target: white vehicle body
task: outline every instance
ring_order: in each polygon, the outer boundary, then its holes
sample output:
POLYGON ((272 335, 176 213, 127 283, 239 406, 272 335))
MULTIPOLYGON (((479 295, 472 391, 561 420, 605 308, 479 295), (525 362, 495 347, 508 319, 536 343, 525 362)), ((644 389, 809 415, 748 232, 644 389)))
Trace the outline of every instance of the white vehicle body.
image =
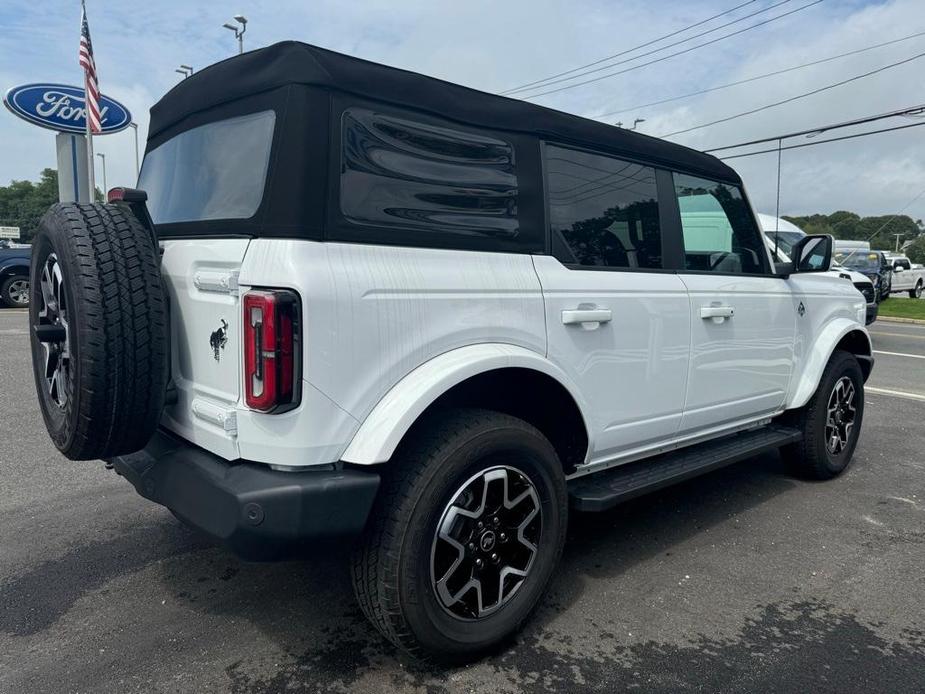
POLYGON ((920 296, 925 285, 925 269, 920 265, 912 264, 907 256, 890 252, 887 256, 892 265, 893 270, 891 288, 891 294, 906 292, 920 296))
POLYGON ((755 424, 803 404, 812 392, 829 355, 846 334, 862 330, 865 305, 852 284, 821 274, 794 275, 788 278, 573 271, 548 257, 302 241, 298 240, 164 241, 163 267, 173 305, 173 373, 179 397, 165 412, 163 426, 228 460, 240 458, 288 469, 335 463, 377 464, 388 461, 398 442, 424 409, 453 386, 477 374, 501 368, 524 368, 552 377, 576 399, 588 430, 588 448, 576 475, 755 424), (303 400, 299 408, 278 416, 250 411, 241 400, 240 293, 270 284, 294 289, 304 301, 303 400), (564 325, 563 313, 587 303, 610 314, 607 320, 564 325), (222 318, 232 325, 221 362, 204 346, 222 318), (734 308, 733 319, 701 319, 701 310, 714 304, 734 308), (801 302, 809 308, 802 317, 796 311, 801 302))

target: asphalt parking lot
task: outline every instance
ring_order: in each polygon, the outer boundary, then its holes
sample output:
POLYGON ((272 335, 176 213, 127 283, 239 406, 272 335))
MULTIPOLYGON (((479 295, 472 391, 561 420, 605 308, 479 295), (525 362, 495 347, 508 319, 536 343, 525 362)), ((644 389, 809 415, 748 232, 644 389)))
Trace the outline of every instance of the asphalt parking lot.
POLYGON ((777 454, 760 457, 636 501, 605 514, 573 517, 563 563, 545 603, 518 639, 500 653, 464 669, 421 672, 400 659, 364 621, 353 600, 343 556, 323 555, 296 564, 245 564, 180 525, 168 512, 138 497, 129 485, 98 463, 72 463, 59 456, 46 436, 33 391, 24 312, 2 310, 0 322, 0 692, 316 692, 320 691, 397 692, 696 691, 923 691, 925 677, 925 326, 882 322, 872 325, 877 363, 868 388, 864 432, 851 470, 835 482, 809 483, 790 478, 777 454))

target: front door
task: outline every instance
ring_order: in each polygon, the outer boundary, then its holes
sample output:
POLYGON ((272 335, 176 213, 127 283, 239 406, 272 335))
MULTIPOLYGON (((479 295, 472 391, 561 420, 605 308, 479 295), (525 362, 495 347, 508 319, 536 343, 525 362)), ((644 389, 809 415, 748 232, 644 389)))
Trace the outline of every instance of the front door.
POLYGON ((627 455, 673 437, 680 425, 689 365, 690 331, 689 302, 685 285, 675 273, 664 269, 660 218, 655 171, 649 167, 575 149, 545 145, 545 167, 553 256, 534 256, 534 264, 543 290, 547 323, 549 359, 565 371, 579 387, 588 406, 592 463, 627 455))
POLYGON ((785 400, 793 367, 795 330, 797 313, 788 283, 771 273, 767 251, 746 200, 738 187, 683 174, 674 174, 674 185, 681 217, 684 247, 684 269, 678 274, 688 290, 690 305, 691 352, 688 386, 680 434, 686 435, 779 411, 785 400))

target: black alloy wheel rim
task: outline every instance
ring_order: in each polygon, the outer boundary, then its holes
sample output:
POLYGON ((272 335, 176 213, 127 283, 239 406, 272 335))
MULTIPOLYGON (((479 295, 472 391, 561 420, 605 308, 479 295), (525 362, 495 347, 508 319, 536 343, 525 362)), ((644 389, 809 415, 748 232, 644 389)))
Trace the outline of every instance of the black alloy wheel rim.
POLYGON ((470 478, 456 490, 437 523, 431 550, 431 573, 432 587, 442 608, 454 617, 466 620, 483 619, 498 611, 512 599, 527 578, 535 562, 542 529, 542 507, 537 489, 527 475, 510 466, 500 465, 485 469, 470 478))

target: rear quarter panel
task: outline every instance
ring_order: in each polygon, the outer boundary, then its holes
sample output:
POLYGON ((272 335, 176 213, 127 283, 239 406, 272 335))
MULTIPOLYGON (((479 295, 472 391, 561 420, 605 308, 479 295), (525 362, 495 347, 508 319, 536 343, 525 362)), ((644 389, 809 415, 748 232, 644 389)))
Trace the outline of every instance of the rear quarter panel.
POLYGON ((546 355, 546 333, 542 293, 529 255, 273 239, 252 240, 240 274, 242 288, 264 286, 293 288, 301 295, 303 306, 303 376, 306 383, 344 411, 359 425, 388 390, 415 368, 441 354, 460 347, 488 342, 515 345, 546 355))

